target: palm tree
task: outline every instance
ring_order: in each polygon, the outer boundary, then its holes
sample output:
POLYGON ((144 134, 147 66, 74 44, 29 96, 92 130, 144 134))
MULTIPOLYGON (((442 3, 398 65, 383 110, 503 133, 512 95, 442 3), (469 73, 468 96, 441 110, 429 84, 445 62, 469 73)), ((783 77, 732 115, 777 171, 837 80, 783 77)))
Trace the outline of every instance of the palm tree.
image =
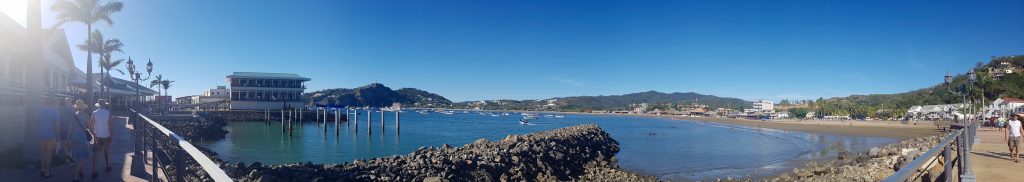
MULTIPOLYGON (((119 2, 109 2, 101 5, 97 0, 76 0, 73 2, 69 0, 58 0, 55 4, 51 6, 51 9, 58 12, 57 18, 58 22, 53 26, 56 27, 65 23, 74 22, 78 22, 86 25, 89 36, 88 40, 92 40, 92 25, 97 22, 103 20, 112 26, 113 23, 109 16, 114 12, 118 12, 123 8, 123 3, 119 2)), ((95 102, 95 97, 92 85, 93 84, 92 71, 92 50, 87 50, 87 73, 86 73, 88 101, 91 103, 95 102)))
POLYGON ((165 95, 169 95, 168 89, 173 85, 171 84, 175 81, 169 80, 164 80, 160 82, 163 89, 164 89, 164 93, 165 95))
MULTIPOLYGON (((156 87, 162 87, 162 85, 164 81, 161 73, 161 75, 156 76, 154 80, 152 80, 149 87, 151 88, 156 87)), ((159 88, 158 91, 158 96, 161 95, 160 92, 159 88)))
MULTIPOLYGON (((110 74, 113 69, 113 71, 117 71, 122 75, 124 75, 124 72, 116 67, 120 65, 124 60, 125 59, 120 59, 112 61, 110 61, 109 54, 102 56, 107 58, 102 58, 99 62, 101 68, 101 72, 105 72, 106 79, 112 81, 112 75, 110 74)), ((110 92, 109 87, 106 87, 106 95, 108 101, 110 98, 110 92)))
MULTIPOLYGON (((103 86, 107 86, 107 80, 111 78, 109 71, 119 65, 123 60, 112 61, 111 58, 113 52, 123 52, 122 47, 125 45, 118 39, 110 39, 108 40, 104 39, 103 35, 99 30, 95 30, 89 35, 90 39, 81 45, 77 45, 79 49, 91 52, 94 52, 100 55, 100 59, 98 62, 100 66, 101 76, 105 77, 104 81, 100 82, 103 86)), ((119 71, 123 75, 123 71, 117 69, 113 70, 119 71)), ((109 92, 109 87, 106 91, 109 92)))

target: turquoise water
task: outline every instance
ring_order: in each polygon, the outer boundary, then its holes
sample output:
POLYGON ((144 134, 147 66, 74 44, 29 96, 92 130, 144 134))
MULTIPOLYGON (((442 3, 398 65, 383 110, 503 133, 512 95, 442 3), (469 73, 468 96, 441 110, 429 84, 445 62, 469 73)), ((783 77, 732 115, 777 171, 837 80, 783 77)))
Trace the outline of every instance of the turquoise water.
POLYGON ((354 131, 354 125, 341 124, 340 133, 336 134, 333 122, 328 124, 326 133, 321 125, 309 123, 303 125, 290 136, 282 132, 280 123, 248 122, 231 122, 227 128, 230 132, 224 140, 200 143, 219 153, 219 157, 228 161, 261 162, 265 164, 276 164, 301 162, 328 163, 342 163, 360 159, 408 154, 424 146, 440 146, 446 143, 457 147, 485 137, 490 140, 499 140, 509 134, 523 134, 588 123, 598 124, 620 143, 621 150, 617 157, 622 168, 667 179, 680 179, 689 180, 773 175, 785 172, 807 160, 831 159, 840 151, 862 152, 872 147, 899 141, 893 138, 815 134, 658 118, 609 115, 578 115, 568 114, 563 118, 550 118, 542 117, 524 126, 517 121, 521 118, 517 112, 506 116, 495 116, 470 112, 454 114, 403 112, 401 116, 401 132, 396 134, 393 113, 387 112, 383 132, 379 113, 373 113, 372 128, 367 132, 365 112, 360 118, 358 131, 354 131))

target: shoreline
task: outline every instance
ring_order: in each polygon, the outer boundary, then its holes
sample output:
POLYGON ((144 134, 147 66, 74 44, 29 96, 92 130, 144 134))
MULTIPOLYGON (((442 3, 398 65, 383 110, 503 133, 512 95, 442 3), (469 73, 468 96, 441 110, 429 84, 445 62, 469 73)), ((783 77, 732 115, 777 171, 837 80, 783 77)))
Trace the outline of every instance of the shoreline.
POLYGON ((785 120, 773 120, 767 121, 730 118, 719 118, 697 117, 662 115, 648 115, 626 114, 602 113, 560 112, 542 112, 546 113, 578 114, 585 115, 602 115, 643 117, 660 118, 698 122, 725 124, 792 131, 804 132, 816 134, 834 134, 856 136, 866 136, 887 137, 896 138, 902 140, 914 138, 932 136, 941 132, 936 127, 928 122, 909 125, 894 123, 896 121, 856 121, 852 120, 842 121, 818 120, 806 120, 802 121, 789 119, 785 120))
MULTIPOLYGON (((784 120, 765 121, 727 118, 705 118, 674 116, 656 115, 645 115, 602 113, 547 112, 537 112, 540 113, 555 113, 589 115, 626 116, 670 119, 675 120, 683 120, 693 122, 702 122, 712 124, 719 124, 772 129, 803 132, 819 134, 833 134, 859 136, 866 136, 889 137, 898 139, 897 143, 913 138, 927 136, 931 136, 938 133, 933 125, 905 125, 892 122, 889 123, 877 121, 820 121, 816 120, 806 121, 784 120)), ((772 164, 781 167, 777 172, 771 172, 772 174, 753 175, 735 179, 744 179, 762 180, 771 179, 785 175, 795 175, 790 170, 800 169, 811 164, 826 163, 838 160, 833 156, 824 156, 814 159, 796 159, 788 160, 772 164)), ((866 153, 866 151, 848 151, 853 154, 860 153, 866 153)), ((656 176, 649 174, 644 174, 652 177, 661 178, 661 176, 656 176)))

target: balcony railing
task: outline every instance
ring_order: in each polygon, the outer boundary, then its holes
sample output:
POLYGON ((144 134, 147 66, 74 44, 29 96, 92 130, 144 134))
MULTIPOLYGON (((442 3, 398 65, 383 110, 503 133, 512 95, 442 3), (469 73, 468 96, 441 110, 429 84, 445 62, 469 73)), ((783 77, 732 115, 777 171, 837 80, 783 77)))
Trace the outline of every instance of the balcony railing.
POLYGON ((135 129, 135 156, 151 156, 149 163, 153 166, 152 177, 151 181, 162 181, 158 179, 158 169, 163 169, 169 181, 202 181, 211 180, 219 182, 226 181, 233 181, 216 163, 185 139, 170 130, 133 109, 131 121, 135 129))

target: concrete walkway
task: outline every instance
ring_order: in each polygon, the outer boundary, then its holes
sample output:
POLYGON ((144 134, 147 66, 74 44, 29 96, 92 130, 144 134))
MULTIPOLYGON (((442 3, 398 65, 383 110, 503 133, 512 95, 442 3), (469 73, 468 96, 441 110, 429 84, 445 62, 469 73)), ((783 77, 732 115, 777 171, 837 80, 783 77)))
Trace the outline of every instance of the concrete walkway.
MULTIPOLYGON (((111 146, 111 150, 110 154, 112 171, 108 173, 103 171, 103 157, 100 153, 97 165, 99 177, 94 179, 90 178, 91 172, 91 161, 82 161, 84 177, 82 181, 150 181, 152 168, 149 163, 145 163, 145 172, 136 172, 141 178, 132 175, 131 166, 133 162, 132 158, 134 147, 134 139, 132 126, 127 124, 128 118, 118 116, 114 121, 114 137, 111 146)), ((68 164, 53 167, 53 177, 46 179, 40 178, 38 169, 0 169, 0 181, 45 181, 66 182, 71 181, 75 177, 71 174, 73 169, 73 165, 68 164)), ((165 175, 161 174, 159 178, 163 179, 165 175)), ((147 161, 140 161, 144 163, 147 161)))
POLYGON ((1005 142, 1003 132, 995 128, 989 128, 983 127, 978 129, 978 135, 980 142, 975 144, 971 155, 974 171, 978 181, 1024 181, 1024 162, 1020 163, 1015 163, 1009 159, 1011 155, 1005 142))

